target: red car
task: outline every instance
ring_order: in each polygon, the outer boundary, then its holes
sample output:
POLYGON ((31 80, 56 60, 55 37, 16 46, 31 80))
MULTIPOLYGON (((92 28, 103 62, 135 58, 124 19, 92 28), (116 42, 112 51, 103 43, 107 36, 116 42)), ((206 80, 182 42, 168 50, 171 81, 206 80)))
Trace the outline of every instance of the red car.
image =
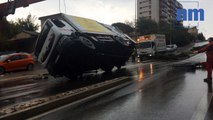
POLYGON ((0 74, 4 74, 2 73, 18 70, 24 70, 22 69, 32 70, 34 66, 34 60, 32 56, 33 55, 31 55, 27 53, 15 53, 11 54, 5 55, 0 56, 0 74))

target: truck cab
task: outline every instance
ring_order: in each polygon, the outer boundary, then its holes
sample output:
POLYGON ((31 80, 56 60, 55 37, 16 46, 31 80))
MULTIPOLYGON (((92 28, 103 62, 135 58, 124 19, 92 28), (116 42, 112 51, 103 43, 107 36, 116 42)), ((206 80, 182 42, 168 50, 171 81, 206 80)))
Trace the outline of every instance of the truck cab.
POLYGON ((155 55, 155 43, 151 41, 147 41, 147 42, 138 43, 137 48, 137 52, 140 56, 141 55, 149 57, 153 57, 151 56, 155 55))

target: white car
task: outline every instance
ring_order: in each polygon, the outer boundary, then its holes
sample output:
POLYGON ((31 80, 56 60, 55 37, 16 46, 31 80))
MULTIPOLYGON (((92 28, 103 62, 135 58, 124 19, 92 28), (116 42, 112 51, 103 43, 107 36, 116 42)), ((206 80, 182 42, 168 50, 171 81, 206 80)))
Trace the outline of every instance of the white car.
POLYGON ((173 44, 169 45, 167 45, 166 48, 167 51, 175 51, 177 49, 177 45, 173 44))

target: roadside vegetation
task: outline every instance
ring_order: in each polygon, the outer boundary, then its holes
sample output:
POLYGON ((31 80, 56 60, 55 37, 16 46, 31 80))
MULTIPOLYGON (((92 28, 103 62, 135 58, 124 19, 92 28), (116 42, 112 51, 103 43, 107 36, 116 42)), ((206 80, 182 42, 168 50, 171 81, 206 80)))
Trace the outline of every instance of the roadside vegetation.
MULTIPOLYGON (((201 41, 205 41, 206 40, 203 34, 204 33, 198 33, 198 35, 192 34, 188 32, 189 28, 183 26, 179 23, 177 22, 173 22, 171 25, 161 21, 161 22, 158 23, 152 20, 144 18, 141 18, 137 20, 136 28, 136 32, 137 36, 141 36, 149 34, 165 34, 166 36, 166 40, 167 44, 175 44, 179 47, 181 47, 190 44, 191 42, 195 42, 197 40, 201 41)), ((133 22, 126 21, 125 23, 113 23, 112 25, 119 28, 123 32, 128 35, 133 36, 135 35, 134 32, 135 27, 133 22)))
MULTIPOLYGON (((151 34, 165 34, 166 36, 166 44, 175 44, 179 47, 183 47, 189 45, 190 43, 206 41, 206 39, 203 33, 194 34, 189 32, 189 28, 188 27, 184 27, 181 23, 175 22, 172 23, 174 24, 169 24, 161 21, 158 23, 152 20, 144 18, 141 18, 137 20, 137 23, 135 27, 134 22, 131 22, 127 21, 124 23, 117 23, 111 24, 114 26, 118 28, 124 32, 124 33, 129 35, 136 40, 137 38, 138 37, 134 37, 136 31, 136 36, 141 36, 151 34)), ((204 46, 201 46, 197 47, 193 47, 191 50, 191 51, 184 51, 178 54, 174 52, 168 52, 164 54, 159 54, 153 57, 153 59, 160 60, 166 60, 164 61, 173 60, 178 60, 188 58, 193 55, 193 52, 192 51, 197 50, 203 47, 204 46)))
POLYGON ((13 21, 8 21, 5 19, 3 19, 3 26, 4 24, 2 33, 0 33, 0 50, 3 50, 9 47, 9 45, 8 41, 17 34, 25 30, 26 31, 32 31, 34 32, 38 30, 39 29, 39 25, 34 22, 38 19, 36 17, 31 15, 30 13, 26 18, 18 18, 17 20, 13 21))

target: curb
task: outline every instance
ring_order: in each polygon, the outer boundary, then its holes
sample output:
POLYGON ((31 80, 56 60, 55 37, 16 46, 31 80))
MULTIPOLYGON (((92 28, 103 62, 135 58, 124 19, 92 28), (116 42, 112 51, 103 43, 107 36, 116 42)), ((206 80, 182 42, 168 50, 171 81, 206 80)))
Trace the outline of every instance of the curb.
MULTIPOLYGON (((0 120, 21 120, 29 118, 43 113, 48 111, 62 106, 81 99, 88 97, 92 95, 114 87, 132 80, 127 77, 121 77, 123 78, 118 78, 100 83, 86 87, 75 90, 73 90, 78 92, 74 93, 71 91, 69 91, 73 94, 63 97, 64 96, 60 96, 60 98, 44 103, 39 104, 39 105, 16 112, 9 114, 5 114, 7 115, 0 116, 0 120)), ((61 94, 65 94, 67 93, 63 93, 61 94)))

